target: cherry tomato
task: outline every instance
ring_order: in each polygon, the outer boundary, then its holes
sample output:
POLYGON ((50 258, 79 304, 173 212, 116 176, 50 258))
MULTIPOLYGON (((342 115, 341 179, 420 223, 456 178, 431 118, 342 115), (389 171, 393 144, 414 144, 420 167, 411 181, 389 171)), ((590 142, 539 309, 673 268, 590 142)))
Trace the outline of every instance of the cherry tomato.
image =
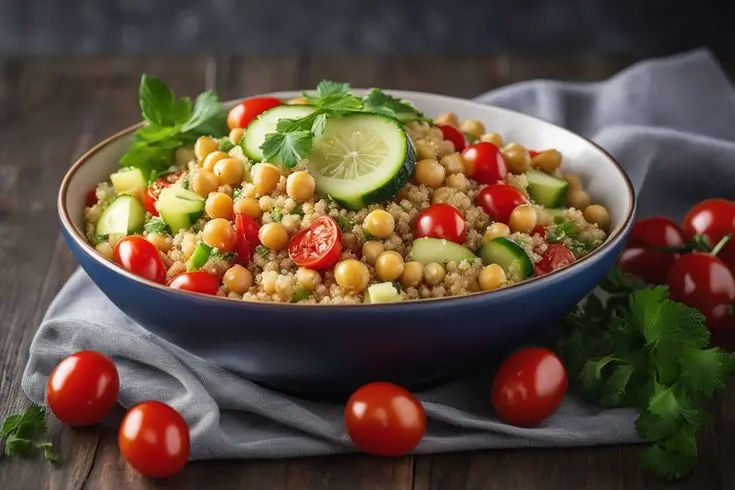
POLYGON ((414 234, 416 238, 424 237, 441 238, 462 244, 466 241, 467 229, 465 221, 458 209, 451 205, 444 203, 438 203, 431 206, 418 215, 415 224, 415 232, 414 234))
POLYGON ((528 154, 529 154, 530 158, 533 158, 539 154, 541 152, 534 150, 527 150, 528 154))
POLYGON ((227 121, 229 129, 238 128, 246 128, 252 120, 262 113, 277 106, 283 105, 283 101, 277 98, 271 97, 255 97, 243 100, 229 111, 227 121))
POLYGON ((559 358, 549 349, 538 347, 532 347, 517 351, 505 360, 496 373, 493 381, 491 398, 494 409, 501 418, 514 425, 530 427, 538 424, 554 413, 562 402, 568 387, 568 377, 564 366, 559 358))
MULTIPOLYGON (((732 233, 735 237, 735 202, 722 199, 708 199, 696 204, 685 216, 683 222, 684 235, 689 239, 697 235, 705 235, 713 246, 727 234, 732 233)), ((735 268, 735 240, 730 240, 717 256, 731 268, 735 268)))
POLYGON ((516 188, 507 184, 491 184, 481 190, 476 199, 477 202, 490 217, 492 220, 507 224, 513 210, 518 206, 527 202, 523 194, 516 188))
POLYGON ((215 276, 205 271, 190 272, 182 273, 172 278, 168 285, 171 288, 212 295, 216 295, 220 285, 219 279, 215 276))
POLYGON ((98 201, 96 193, 96 188, 92 189, 87 193, 85 201, 86 207, 90 207, 95 205, 98 201))
POLYGON ((495 183, 505 178, 508 172, 506 163, 499 148, 494 144, 487 142, 479 142, 466 147, 462 154, 463 159, 474 164, 474 172, 472 178, 482 184, 490 184, 495 183))
POLYGON ((123 237, 116 245, 114 251, 114 260, 126 270, 143 278, 163 284, 165 282, 166 268, 156 247, 144 238, 137 235, 123 237))
POLYGON ((674 252, 658 250, 652 247, 672 247, 681 245, 685 243, 685 238, 683 232, 676 222, 667 217, 659 216, 655 216, 639 219, 634 223, 625 248, 618 261, 618 265, 623 271, 636 275, 650 284, 664 284, 669 269, 679 255, 674 252))
POLYGON ((442 132, 444 139, 451 141, 454 145, 456 152, 461 152, 465 149, 466 145, 466 140, 464 134, 456 128, 450 125, 438 124, 437 126, 442 132))
POLYGON ((376 456, 401 456, 413 450, 424 436, 426 425, 426 416, 420 401, 411 393, 399 386, 385 382, 375 382, 363 386, 353 393, 345 406, 344 419, 348 434, 354 443, 362 452, 376 456))
POLYGON ((114 407, 119 391, 119 374, 113 361, 104 355, 94 351, 80 351, 64 359, 54 368, 47 382, 46 395, 49 408, 60 421, 70 426, 87 426, 100 422, 104 417, 114 407))
POLYGON ((149 185, 144 196, 144 206, 149 213, 154 216, 159 216, 158 210, 157 210, 155 205, 162 189, 169 187, 172 183, 167 179, 162 177, 157 179, 149 185))
POLYGON ((547 235, 547 231, 546 227, 539 225, 532 230, 531 235, 532 236, 538 234, 542 239, 546 239, 547 235))
POLYGON ((146 401, 131 408, 126 414, 121 424, 118 435, 118 444, 120 452, 128 464, 144 476, 154 478, 169 477, 180 471, 187 462, 190 450, 190 431, 183 417, 174 409, 160 401, 146 401))
POLYGON ((735 279, 732 272, 726 264, 718 258, 702 252, 693 253, 679 256, 670 269, 666 281, 670 290, 670 296, 673 300, 680 301, 691 307, 699 309, 705 317, 708 328, 714 332, 721 332, 729 328, 735 327, 735 319, 733 315, 732 306, 735 302, 735 279))
POLYGON ((290 239, 288 250, 289 256, 294 263, 302 267, 316 270, 327 269, 336 264, 339 259, 342 249, 341 241, 342 237, 340 228, 332 218, 327 216, 322 216, 313 221, 311 225, 299 232, 290 239))
POLYGON ((548 245, 546 250, 542 255, 541 261, 535 264, 535 271, 537 276, 543 275, 572 264, 575 260, 573 253, 566 247, 560 244, 552 244, 554 243, 548 245))
POLYGON ((253 252, 260 243, 259 234, 260 226, 254 218, 244 214, 236 214, 235 219, 235 227, 237 235, 237 242, 236 246, 237 258, 237 262, 241 264, 246 264, 250 261, 253 252))

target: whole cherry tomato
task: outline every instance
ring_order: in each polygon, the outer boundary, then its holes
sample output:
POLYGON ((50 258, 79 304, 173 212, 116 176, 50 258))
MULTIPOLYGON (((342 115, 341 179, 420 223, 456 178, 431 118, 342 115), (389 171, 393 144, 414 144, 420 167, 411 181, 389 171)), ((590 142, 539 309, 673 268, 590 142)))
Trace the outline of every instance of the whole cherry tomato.
POLYGON ((147 401, 132 407, 126 414, 121 424, 118 435, 118 444, 120 452, 128 464, 144 476, 154 478, 169 477, 180 471, 188 461, 190 446, 190 431, 183 417, 175 410, 169 406, 159 401, 147 401))
POLYGON ((54 368, 47 382, 46 395, 49 408, 60 421, 69 426, 87 426, 100 422, 104 417, 114 407, 119 391, 119 375, 115 365, 111 359, 95 351, 80 351, 64 359, 54 368))
POLYGON ((348 434, 354 443, 362 452, 376 456, 401 456, 413 450, 424 436, 426 425, 426 416, 420 401, 411 393, 399 386, 385 382, 376 382, 365 385, 357 390, 349 399, 345 408, 344 419, 348 434))
POLYGON ((508 172, 506 163, 499 148, 495 145, 489 142, 479 142, 466 147, 462 154, 462 158, 466 161, 472 163, 474 169, 472 178, 482 184, 489 184, 496 183, 506 177, 508 172))
POLYGON ((718 258, 703 252, 695 252, 679 256, 670 269, 666 281, 670 290, 670 297, 674 300, 682 302, 691 307, 699 309, 705 317, 708 328, 713 332, 722 332, 729 328, 735 327, 735 319, 732 308, 735 303, 735 279, 732 272, 728 266, 718 258))
POLYGON ((569 249, 562 245, 553 243, 548 245, 546 250, 542 255, 542 260, 535 264, 535 272, 537 276, 543 275, 572 264, 576 260, 573 254, 569 249))
POLYGON ((342 236, 340 228, 332 217, 322 216, 313 221, 310 226, 300 231, 290 239, 288 249, 289 256, 294 263, 302 267, 316 270, 327 269, 336 264, 339 259, 342 249, 342 236))
POLYGON ((137 235, 131 235, 123 238, 116 244, 114 251, 114 260, 126 270, 143 278, 163 284, 165 282, 166 268, 162 260, 156 247, 144 238, 137 235))
MULTIPOLYGON (((683 230, 687 238, 691 238, 697 235, 702 235, 708 238, 712 246, 716 245, 728 232, 735 236, 735 202, 722 199, 708 199, 696 204, 685 216, 683 222, 683 230)), ((717 256, 731 268, 735 268, 735 240, 730 240, 717 256)))
POLYGON ((523 194, 516 188, 507 184, 491 184, 481 190, 476 199, 477 202, 490 217, 494 221, 507 224, 513 210, 518 206, 527 202, 523 194))
POLYGON ((636 275, 650 284, 664 284, 669 269, 678 256, 677 252, 658 250, 657 247, 675 247, 685 244, 684 234, 680 227, 672 219, 662 216, 654 216, 639 219, 634 223, 625 248, 618 261, 618 265, 623 271, 636 275))
POLYGON ((161 177, 152 182, 147 189, 144 196, 144 206, 149 213, 154 216, 159 216, 158 210, 157 210, 155 205, 162 189, 171 186, 180 176, 182 172, 176 172, 163 177, 161 177))
POLYGON ((495 374, 492 387, 492 405, 501 418, 514 425, 530 427, 538 424, 554 413, 562 402, 568 387, 568 375, 560 359, 549 349, 538 347, 533 347, 519 350, 506 359, 495 374))
POLYGON ((461 152, 465 149, 466 145, 466 141, 465 137, 460 130, 450 125, 441 124, 437 124, 437 126, 442 132, 444 139, 452 142, 457 152, 461 152))
POLYGON ((253 252, 260 243, 259 234, 260 226, 254 218, 244 214, 236 214, 235 219, 235 227, 237 235, 237 242, 236 246, 237 256, 237 263, 246 264, 250 261, 253 252))
POLYGON ((451 205, 444 203, 438 203, 432 205, 417 216, 415 224, 415 231, 414 236, 417 238, 424 237, 441 238, 462 244, 466 241, 467 229, 465 221, 458 209, 451 205))
POLYGON ((229 129, 238 128, 246 128, 250 123, 254 119, 262 113, 277 106, 283 105, 283 101, 277 98, 271 97, 256 97, 243 100, 229 111, 227 121, 229 129))
POLYGON ((182 273, 172 278, 168 285, 171 288, 211 295, 216 295, 220 285, 219 279, 215 276, 205 271, 198 271, 194 272, 188 272, 182 273))

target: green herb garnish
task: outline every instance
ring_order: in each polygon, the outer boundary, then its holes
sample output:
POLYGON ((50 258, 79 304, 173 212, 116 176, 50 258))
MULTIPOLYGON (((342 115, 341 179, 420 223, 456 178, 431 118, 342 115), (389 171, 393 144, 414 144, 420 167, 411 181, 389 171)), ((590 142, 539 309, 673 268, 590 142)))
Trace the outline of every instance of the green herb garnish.
POLYGON ((309 291, 308 291, 304 288, 299 288, 293 295, 291 302, 293 303, 297 303, 302 300, 307 299, 310 295, 309 291))
POLYGON ((229 261, 235 258, 236 254, 232 252, 224 253, 217 249, 212 249, 210 252, 209 258, 212 259, 216 259, 220 260, 229 261))
POLYGON ((93 240, 94 244, 96 245, 103 242, 107 241, 109 239, 109 235, 105 234, 101 235, 94 235, 93 240))
POLYGON ((150 233, 170 234, 170 229, 163 219, 159 217, 154 217, 145 223, 144 228, 145 232, 150 233))
POLYGON ((302 216, 304 216, 305 212, 304 214, 303 208, 301 204, 297 203, 296 206, 288 213, 290 214, 302 216))
POLYGON ((276 207, 271 211, 271 215, 275 223, 280 223, 283 217, 283 210, 280 208, 276 207))
POLYGON ((268 255, 270 251, 266 246, 262 245, 258 245, 255 250, 259 255, 264 257, 268 255))
POLYGON ((226 136, 219 139, 219 150, 224 152, 226 153, 236 146, 236 145, 232 143, 228 136, 226 136))
POLYGON ((33 405, 18 413, 12 414, 5 418, 0 429, 0 438, 3 442, 4 454, 10 457, 21 457, 28 456, 33 449, 41 449, 45 459, 55 462, 58 458, 51 442, 43 440, 47 432, 46 411, 45 407, 33 405))
POLYGON ((336 215, 335 220, 338 225, 343 232, 351 232, 356 222, 352 219, 342 215, 336 215))

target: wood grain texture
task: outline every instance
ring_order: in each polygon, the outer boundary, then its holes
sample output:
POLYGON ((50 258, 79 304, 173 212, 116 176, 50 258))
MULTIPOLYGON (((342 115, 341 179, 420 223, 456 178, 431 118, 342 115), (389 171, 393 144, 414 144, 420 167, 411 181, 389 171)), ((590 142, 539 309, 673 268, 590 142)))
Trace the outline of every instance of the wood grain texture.
MULTIPOLYGON (((179 93, 193 96, 205 88, 215 88, 224 100, 269 91, 312 87, 322 78, 348 81, 358 87, 381 86, 470 97, 508 83, 539 77, 584 81, 603 80, 631 63, 632 59, 588 57, 557 59, 527 59, 515 57, 225 57, 172 57, 0 59, 0 267, 4 274, 0 286, 0 418, 27 404, 19 385, 32 336, 46 308, 76 264, 59 235, 55 207, 57 186, 69 163, 97 141, 139 119, 136 91, 142 71, 161 76, 179 93)), ((479 490, 486 489, 541 490, 735 489, 735 466, 730 462, 735 456, 735 389, 733 385, 714 405, 714 425, 701 435, 700 462, 693 477, 671 486, 644 478, 637 464, 638 445, 560 450, 545 449, 443 454, 386 460, 355 455, 275 461, 221 461, 193 463, 173 479, 158 481, 145 480, 125 465, 117 451, 115 427, 122 411, 100 428, 74 431, 52 422, 50 434, 63 458, 55 467, 39 459, 0 460, 0 490, 62 489, 220 489, 239 488, 277 490, 316 489, 345 490, 479 490)), ((735 73, 735 59, 724 61, 729 73, 735 73)))

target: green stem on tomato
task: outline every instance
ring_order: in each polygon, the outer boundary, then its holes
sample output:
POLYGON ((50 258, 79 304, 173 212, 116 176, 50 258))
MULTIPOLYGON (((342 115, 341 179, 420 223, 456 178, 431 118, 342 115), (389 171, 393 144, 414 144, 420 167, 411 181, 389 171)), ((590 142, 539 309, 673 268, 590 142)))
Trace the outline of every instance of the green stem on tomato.
POLYGON ((727 235, 723 236, 723 237, 712 249, 710 253, 710 255, 715 256, 718 254, 731 239, 732 237, 732 233, 728 233, 727 235))
POLYGON ((676 253, 690 253, 696 251, 709 252, 712 248, 711 244, 707 236, 703 235, 696 235, 688 241, 680 245, 668 246, 650 246, 651 250, 676 253))

